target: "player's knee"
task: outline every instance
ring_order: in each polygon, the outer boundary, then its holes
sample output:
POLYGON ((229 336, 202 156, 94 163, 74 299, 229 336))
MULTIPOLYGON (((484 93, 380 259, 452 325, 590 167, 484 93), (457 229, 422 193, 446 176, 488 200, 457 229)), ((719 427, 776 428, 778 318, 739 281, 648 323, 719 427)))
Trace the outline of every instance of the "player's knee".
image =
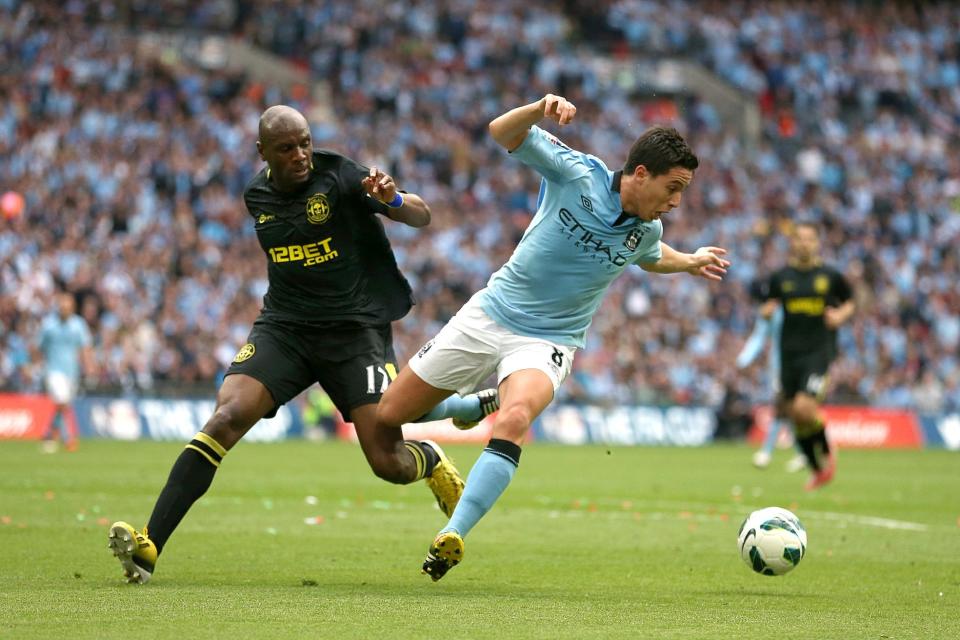
POLYGON ((214 413, 205 425, 203 431, 215 439, 219 443, 227 449, 231 448, 250 428, 257 421, 249 417, 245 411, 235 403, 226 403, 217 407, 214 413))
POLYGON ((527 407, 523 405, 512 405, 510 406, 501 408, 497 415, 494 428, 496 437, 514 441, 521 441, 529 429, 534 417, 532 411, 527 407))
POLYGON ((406 475, 402 466, 396 456, 380 454, 368 457, 368 461, 372 470, 377 477, 385 481, 395 484, 405 484, 409 482, 409 478, 406 475))
POLYGON ((398 426, 402 424, 399 414, 399 404, 388 391, 380 399, 377 405, 375 423, 376 421, 376 428, 386 428, 398 426))
POLYGON ((795 399, 793 406, 793 419, 799 423, 807 423, 816 421, 817 417, 818 405, 814 399, 805 397, 799 397, 795 399))

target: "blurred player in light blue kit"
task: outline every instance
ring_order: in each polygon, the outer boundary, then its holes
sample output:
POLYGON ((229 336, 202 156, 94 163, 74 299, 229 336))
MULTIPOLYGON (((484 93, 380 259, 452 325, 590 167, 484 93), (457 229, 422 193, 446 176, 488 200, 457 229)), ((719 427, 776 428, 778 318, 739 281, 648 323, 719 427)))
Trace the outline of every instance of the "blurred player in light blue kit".
POLYGON ((721 247, 702 247, 694 253, 680 253, 663 242, 661 217, 678 206, 699 162, 677 130, 659 127, 648 129, 633 143, 622 170, 612 171, 598 158, 570 148, 535 124, 547 117, 562 126, 572 121, 577 108, 563 97, 550 94, 537 101, 508 111, 489 123, 492 138, 514 157, 542 174, 536 214, 508 262, 492 275, 486 287, 472 297, 448 324, 412 358, 383 396, 377 412, 377 428, 394 430, 457 391, 464 393, 477 387, 491 374, 497 375, 501 405, 492 428, 492 437, 469 474, 463 494, 450 519, 431 544, 421 569, 436 582, 463 559, 464 537, 489 510, 511 482, 519 463, 522 445, 532 422, 549 404, 571 369, 574 352, 583 346, 587 330, 611 283, 632 264, 654 273, 685 273, 715 281, 721 280, 729 264, 721 247))
MULTIPOLYGON (((753 465, 759 468, 766 468, 769 464, 781 430, 787 424, 786 411, 780 392, 779 380, 780 376, 780 358, 779 349, 780 335, 783 323, 783 311, 778 307, 770 318, 764 318, 762 314, 758 314, 753 330, 736 359, 738 369, 745 369, 763 352, 769 342, 771 346, 768 353, 767 369, 769 390, 773 397, 773 413, 765 439, 761 447, 753 456, 753 465)), ((763 303, 768 298, 766 281, 758 280, 751 284, 750 295, 754 302, 763 303)), ((786 464, 788 472, 796 472, 805 468, 806 463, 802 453, 799 453, 786 464)))
POLYGON ((44 383, 47 394, 55 404, 56 409, 52 423, 44 439, 44 450, 49 452, 56 451, 55 429, 59 431, 67 449, 75 450, 77 445, 76 434, 67 429, 66 414, 80 387, 82 367, 91 372, 93 364, 91 335, 86 321, 75 313, 75 300, 71 293, 61 293, 56 296, 57 312, 45 317, 42 321, 38 343, 38 349, 43 359, 44 383))

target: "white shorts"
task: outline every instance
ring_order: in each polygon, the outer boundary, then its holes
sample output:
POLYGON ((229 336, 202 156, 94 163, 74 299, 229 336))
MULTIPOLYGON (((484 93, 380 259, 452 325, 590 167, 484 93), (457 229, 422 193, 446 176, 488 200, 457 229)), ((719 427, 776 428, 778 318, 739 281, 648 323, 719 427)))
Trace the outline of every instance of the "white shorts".
POLYGON ((426 343, 407 364, 418 376, 429 384, 440 389, 453 390, 462 395, 473 391, 496 371, 497 384, 516 371, 534 369, 542 371, 551 379, 555 393, 570 372, 576 348, 556 344, 544 339, 518 335, 499 325, 484 312, 474 295, 437 335, 434 339, 426 343))
POLYGON ((46 374, 45 380, 46 390, 52 401, 56 404, 69 404, 75 398, 78 384, 63 372, 52 371, 46 374))

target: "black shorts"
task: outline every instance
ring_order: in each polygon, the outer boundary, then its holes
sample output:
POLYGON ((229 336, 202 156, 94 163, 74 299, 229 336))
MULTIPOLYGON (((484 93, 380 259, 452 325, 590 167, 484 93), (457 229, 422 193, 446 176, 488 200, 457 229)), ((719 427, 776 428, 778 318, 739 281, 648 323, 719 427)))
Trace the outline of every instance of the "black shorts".
POLYGON ((276 404, 266 417, 274 416, 278 408, 316 382, 321 385, 346 420, 350 420, 351 411, 359 406, 378 403, 389 382, 395 378, 397 373, 391 326, 342 325, 332 329, 282 324, 260 318, 254 324, 246 344, 241 348, 225 375, 241 373, 253 377, 264 385, 271 394, 276 404))
POLYGON ((827 373, 833 357, 827 352, 821 350, 808 353, 781 353, 781 393, 785 399, 792 400, 797 393, 804 392, 822 401, 826 393, 828 377, 827 373))

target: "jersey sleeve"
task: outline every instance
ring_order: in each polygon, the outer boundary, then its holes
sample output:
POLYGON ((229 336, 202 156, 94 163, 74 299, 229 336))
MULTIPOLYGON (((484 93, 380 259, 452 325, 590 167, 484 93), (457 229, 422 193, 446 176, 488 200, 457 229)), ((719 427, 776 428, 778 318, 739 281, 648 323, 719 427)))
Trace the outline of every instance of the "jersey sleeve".
POLYGON ((780 272, 775 272, 770 277, 767 289, 768 291, 768 299, 780 299, 782 295, 780 272))
POLYGON ((51 326, 46 317, 41 322, 41 326, 35 342, 36 346, 41 350, 45 350, 51 336, 51 326))
POLYGON ((590 170, 590 166, 586 160, 587 156, 583 153, 570 148, 558 139, 535 125, 530 128, 526 137, 519 147, 510 153, 518 159, 536 170, 549 181, 561 183, 569 182, 587 175, 590 170))
POLYGON ((634 260, 634 264, 649 263, 654 263, 659 261, 662 256, 662 252, 661 243, 658 238, 656 242, 651 244, 645 251, 638 253, 634 260))
POLYGON ((339 170, 339 176, 343 193, 349 196, 353 196, 358 197, 365 194, 361 181, 369 175, 369 167, 360 164, 351 159, 344 156, 341 160, 339 170))
POLYGON ((840 303, 843 303, 851 299, 852 295, 852 288, 844 275, 836 271, 833 275, 833 294, 840 303))
POLYGON ((662 223, 655 221, 654 226, 654 231, 649 241, 643 243, 633 261, 634 264, 649 263, 654 263, 659 261, 662 256, 662 248, 661 241, 663 234, 663 230, 662 223))
POLYGON ((80 319, 77 323, 77 333, 79 341, 81 347, 85 348, 92 346, 92 336, 86 321, 80 319))
POLYGON ((388 217, 389 207, 368 194, 362 187, 362 180, 369 175, 369 167, 360 164, 351 159, 343 156, 339 170, 339 177, 344 195, 355 198, 362 204, 363 208, 372 214, 377 213, 388 217))

